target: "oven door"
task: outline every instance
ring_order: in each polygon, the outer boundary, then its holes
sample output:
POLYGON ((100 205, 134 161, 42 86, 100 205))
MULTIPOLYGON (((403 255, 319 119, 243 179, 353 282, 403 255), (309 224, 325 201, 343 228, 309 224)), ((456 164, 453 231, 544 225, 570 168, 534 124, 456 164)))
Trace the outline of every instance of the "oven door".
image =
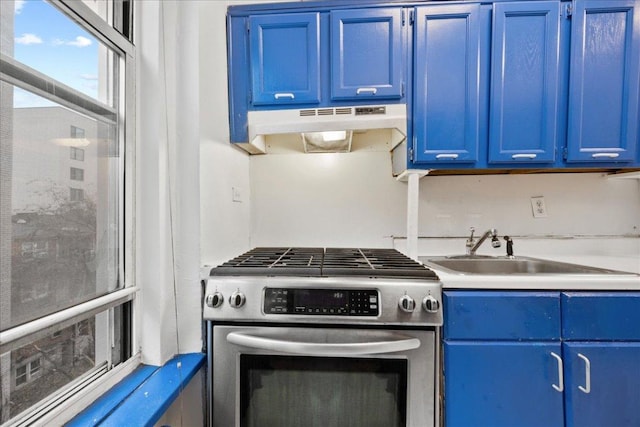
POLYGON ((325 427, 330 426, 353 427, 422 427, 435 426, 435 333, 431 331, 412 331, 279 327, 254 327, 214 326, 208 330, 213 336, 210 342, 213 348, 210 368, 213 412, 209 423, 216 427, 325 427))

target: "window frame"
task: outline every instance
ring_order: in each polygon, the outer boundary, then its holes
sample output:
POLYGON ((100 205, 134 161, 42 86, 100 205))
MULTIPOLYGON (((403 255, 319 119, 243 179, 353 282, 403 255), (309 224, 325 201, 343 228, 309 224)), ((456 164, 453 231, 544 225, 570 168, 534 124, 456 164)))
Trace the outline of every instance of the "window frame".
MULTIPOLYGON (((103 392, 105 388, 115 384, 136 368, 141 362, 139 347, 136 294, 138 290, 135 280, 135 231, 134 227, 135 197, 135 128, 135 93, 136 55, 132 37, 122 34, 85 4, 76 0, 45 0, 66 15, 110 49, 117 52, 119 61, 116 78, 118 82, 117 106, 112 108, 69 87, 44 74, 30 68, 0 52, 0 77, 2 81, 102 121, 107 117, 117 124, 117 144, 119 148, 119 166, 118 213, 119 236, 118 288, 113 292, 0 332, 0 354, 4 354, 70 325, 92 317, 102 312, 109 311, 110 324, 109 339, 114 339, 113 310, 121 306, 126 310, 129 335, 124 337, 130 349, 129 356, 117 366, 106 366, 98 364, 90 371, 57 390, 24 412, 9 419, 11 425, 35 421, 49 423, 53 420, 67 420, 103 392)), ((128 30, 133 28, 133 3, 126 0, 129 23, 128 30)), ((71 151, 70 158, 79 161, 84 161, 83 149, 81 159, 71 151)), ((123 5, 123 0, 114 0, 114 4, 123 5)), ((12 367, 11 372, 16 373, 16 367, 12 367)), ((43 371, 40 363, 38 373, 43 371)))

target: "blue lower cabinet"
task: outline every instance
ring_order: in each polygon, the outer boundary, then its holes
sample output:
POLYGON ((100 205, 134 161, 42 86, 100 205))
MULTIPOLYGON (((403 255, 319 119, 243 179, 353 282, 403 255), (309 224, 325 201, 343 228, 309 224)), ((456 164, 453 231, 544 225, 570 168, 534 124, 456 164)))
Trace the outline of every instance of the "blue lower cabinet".
POLYGON ((495 427, 546 427, 563 426, 564 421, 560 366, 561 350, 561 342, 540 342, 444 341, 444 352, 445 426, 452 427, 488 426, 495 427))
POLYGON ((563 344, 565 371, 566 427, 600 427, 604 426, 623 427, 640 426, 640 342, 574 342, 563 344))
POLYGON ((495 427, 557 426, 578 427, 640 427, 640 292, 562 292, 480 291, 445 291, 443 302, 445 321, 443 332, 444 424, 448 427, 488 426, 495 427))

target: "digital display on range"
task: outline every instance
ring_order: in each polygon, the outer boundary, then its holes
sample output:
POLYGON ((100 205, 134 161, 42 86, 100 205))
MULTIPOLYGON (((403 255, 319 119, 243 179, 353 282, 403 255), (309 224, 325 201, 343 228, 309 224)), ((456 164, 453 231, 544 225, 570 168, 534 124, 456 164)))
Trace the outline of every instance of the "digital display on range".
POLYGON ((348 296, 346 292, 342 291, 330 291, 308 290, 300 290, 294 293, 294 306, 317 306, 329 308, 348 307, 348 296))
POLYGON ((371 289, 359 290, 333 289, 310 289, 288 288, 266 288, 264 296, 264 314, 327 315, 350 316, 378 316, 379 311, 378 291, 371 289))

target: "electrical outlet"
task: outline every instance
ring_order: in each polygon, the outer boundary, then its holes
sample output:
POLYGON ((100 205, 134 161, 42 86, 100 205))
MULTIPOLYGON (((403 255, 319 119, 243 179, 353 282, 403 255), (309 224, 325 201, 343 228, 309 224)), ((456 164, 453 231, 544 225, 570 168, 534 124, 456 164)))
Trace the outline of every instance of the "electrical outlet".
POLYGON ((548 216, 545 202, 544 197, 541 196, 537 197, 531 197, 531 204, 534 218, 542 218, 548 216))

